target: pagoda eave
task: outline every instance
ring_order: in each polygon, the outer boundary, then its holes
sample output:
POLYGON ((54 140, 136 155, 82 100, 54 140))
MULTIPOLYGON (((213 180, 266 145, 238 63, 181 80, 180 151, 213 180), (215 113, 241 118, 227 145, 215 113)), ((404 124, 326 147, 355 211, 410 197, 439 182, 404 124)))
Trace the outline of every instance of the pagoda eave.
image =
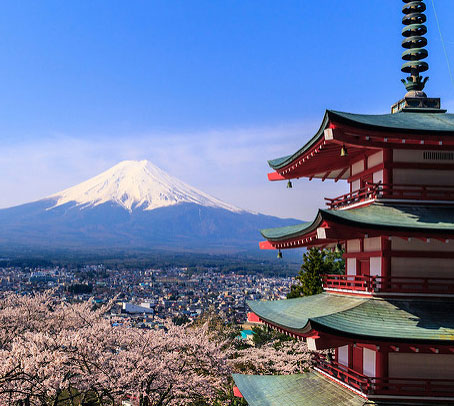
MULTIPOLYGON (((387 121, 392 121, 390 117, 380 119, 368 117, 369 123, 361 116, 327 111, 319 131, 309 142, 293 155, 269 161, 270 166, 276 171, 268 174, 269 181, 275 181, 306 177, 310 179, 314 178, 339 180, 349 178, 348 171, 352 162, 356 161, 360 156, 367 156, 384 149, 418 149, 431 150, 438 149, 442 146, 454 148, 454 115, 419 113, 419 117, 425 117, 426 124, 423 119, 419 128, 404 128, 411 121, 402 119, 403 123, 394 128, 385 125, 387 121), (346 119, 346 116, 359 117, 365 122, 346 119), (348 154, 341 156, 340 152, 342 147, 348 148, 348 154), (438 125, 444 120, 446 125, 438 125)), ((412 113, 399 113, 409 119, 412 113)))
POLYGON ((437 340, 427 340, 389 339, 385 339, 372 336, 366 336, 347 334, 341 331, 329 330, 310 320, 304 328, 297 330, 290 328, 259 318, 262 323, 274 330, 287 335, 293 338, 306 341, 311 351, 320 351, 352 344, 355 345, 359 342, 364 346, 368 347, 377 351, 384 350, 392 352, 401 352, 431 354, 435 353, 440 354, 454 354, 454 341, 448 342, 441 342, 437 340))
POLYGON ((454 301, 444 302, 444 308, 439 308, 421 299, 417 300, 407 299, 381 299, 349 297, 327 293, 323 293, 318 295, 296 299, 287 299, 286 307, 280 307, 284 304, 277 302, 248 302, 248 306, 261 322, 278 331, 299 339, 306 339, 311 345, 313 350, 325 349, 357 342, 390 346, 400 343, 410 346, 415 345, 425 349, 429 352, 454 354, 454 331, 449 320, 454 309, 454 301), (423 326, 418 325, 417 320, 422 314, 432 319, 433 329, 427 329, 423 326), (390 317, 390 310, 397 311, 394 317, 390 317), (298 310, 299 317, 294 316, 298 310))
POLYGON ((452 228, 452 211, 454 207, 449 206, 441 208, 421 205, 413 211, 420 216, 414 217, 408 206, 377 203, 373 203, 366 206, 352 210, 320 210, 313 223, 305 223, 295 226, 273 229, 261 230, 262 235, 267 240, 260 243, 260 249, 287 249, 307 247, 326 247, 341 241, 360 238, 384 237, 415 238, 423 240, 432 238, 442 241, 448 241, 454 237, 454 228, 452 228), (394 216, 393 222, 383 223, 382 216, 389 213, 394 216))
POLYGON ((272 406, 290 405, 299 406, 323 406, 336 404, 338 406, 364 406, 365 398, 359 394, 352 391, 344 387, 336 385, 331 379, 317 372, 309 372, 304 374, 294 375, 267 375, 263 376, 253 375, 244 375, 234 374, 233 378, 237 387, 237 392, 243 396, 250 406, 261 406, 265 405, 272 406))

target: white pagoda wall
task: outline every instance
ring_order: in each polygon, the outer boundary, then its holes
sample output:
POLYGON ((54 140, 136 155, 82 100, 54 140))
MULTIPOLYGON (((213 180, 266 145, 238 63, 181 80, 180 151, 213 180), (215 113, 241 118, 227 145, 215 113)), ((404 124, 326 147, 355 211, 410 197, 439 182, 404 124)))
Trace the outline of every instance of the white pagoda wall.
MULTIPOLYGON (((453 160, 439 159, 424 159, 424 152, 426 151, 420 150, 410 150, 394 149, 393 152, 393 162, 416 163, 438 163, 442 162, 447 163, 454 163, 454 158, 453 160)), ((447 150, 433 151, 432 150, 429 152, 434 152, 447 153, 454 152, 454 151, 445 151, 447 150)))
POLYGON ((454 277, 454 258, 445 258, 411 257, 414 252, 422 253, 427 252, 428 254, 436 252, 445 253, 454 253, 454 241, 445 242, 433 239, 427 240, 414 239, 408 240, 395 237, 391 242, 391 249, 397 251, 408 251, 408 257, 391 257, 391 276, 440 277, 454 277))
MULTIPOLYGON (((351 176, 355 176, 359 175, 363 172, 367 171, 368 168, 373 168, 383 163, 383 151, 380 151, 366 158, 362 159, 356 162, 351 165, 351 176)), ((383 182, 383 169, 378 169, 372 173, 372 181, 375 183, 383 182)), ((360 178, 355 180, 351 181, 351 192, 355 191, 361 188, 361 182, 360 178)))
POLYGON ((393 171, 393 183, 397 185, 401 184, 404 185, 437 185, 450 186, 454 185, 454 171, 429 169, 431 170, 417 169, 408 169, 394 168, 393 171))
POLYGON ((454 379, 454 355, 448 354, 424 354, 416 353, 412 354, 404 353, 390 353, 388 360, 388 368, 390 378, 415 378, 438 379, 454 379))
POLYGON ((376 355, 377 355, 376 351, 371 350, 367 348, 363 348, 363 374, 370 377, 375 377, 376 375, 376 355))
MULTIPOLYGON (((376 252, 381 251, 381 237, 375 237, 373 238, 367 238, 363 240, 363 251, 361 251, 361 241, 358 239, 352 240, 348 240, 346 246, 347 250, 345 251, 350 254, 352 253, 369 252, 376 252)), ((380 276, 382 273, 382 259, 380 255, 376 257, 370 257, 370 276, 380 276)), ((346 258, 346 275, 357 275, 357 258, 346 258)))
MULTIPOLYGON (((395 252, 398 251, 399 255, 391 256, 391 266, 390 275, 396 277, 429 277, 450 278, 454 278, 454 240, 442 241, 434 239, 424 240, 413 238, 409 240, 397 237, 391 237, 391 250, 395 252), (453 253, 453 258, 443 258, 448 253, 453 253), (440 252, 440 256, 436 257, 436 252, 440 252)), ((346 241, 346 253, 351 255, 363 253, 362 257, 367 259, 367 253, 372 253, 369 258, 370 264, 370 276, 379 276, 383 275, 383 265, 382 256, 376 256, 382 249, 382 242, 380 237, 374 237, 372 238, 365 238, 362 242, 358 239, 346 241)), ((346 275, 355 275, 359 272, 357 258, 350 257, 346 259, 346 275)))
POLYGON ((395 277, 429 277, 450 278, 454 277, 454 259, 438 258, 413 258, 397 257, 391 259, 391 274, 395 277))
POLYGON ((428 241, 414 238, 407 240, 402 238, 394 237, 391 242, 391 246, 392 250, 403 251, 417 251, 419 252, 424 251, 431 252, 435 251, 444 252, 454 252, 454 240, 448 240, 448 242, 432 239, 428 241))
MULTIPOLYGON (((356 240, 348 240, 346 243, 346 249, 348 253, 357 253, 361 251, 361 244, 359 239, 354 239, 356 240)), ((356 267, 356 258, 347 258, 346 261, 346 274, 349 275, 356 275, 357 272, 356 267)))
POLYGON ((383 163, 383 151, 380 151, 376 153, 372 155, 370 155, 367 159, 367 164, 368 168, 372 168, 383 163))
POLYGON ((338 362, 343 365, 348 367, 349 365, 349 346, 347 345, 343 346, 338 348, 338 362))
POLYGON ((379 237, 375 237, 373 238, 365 238, 364 241, 364 252, 369 252, 380 251, 381 249, 381 238, 379 237))
MULTIPOLYGON (((370 377, 375 377, 377 372, 376 370, 377 356, 377 352, 373 350, 363 347, 365 348, 361 348, 362 354, 362 370, 356 372, 366 375, 370 377)), ((351 353, 352 349, 352 345, 345 345, 337 348, 338 363, 353 369, 351 353)))
MULTIPOLYGON (((417 168, 417 164, 434 164, 435 168, 437 164, 454 164, 454 159, 424 159, 424 151, 420 150, 399 150, 397 149, 393 151, 393 162, 398 163, 415 164, 415 168, 393 168, 393 183, 396 184, 423 185, 454 185, 454 170, 437 170, 436 168, 426 169, 421 169, 417 168)), ((434 153, 439 152, 445 154, 454 151, 439 150, 441 151, 429 151, 434 153)))

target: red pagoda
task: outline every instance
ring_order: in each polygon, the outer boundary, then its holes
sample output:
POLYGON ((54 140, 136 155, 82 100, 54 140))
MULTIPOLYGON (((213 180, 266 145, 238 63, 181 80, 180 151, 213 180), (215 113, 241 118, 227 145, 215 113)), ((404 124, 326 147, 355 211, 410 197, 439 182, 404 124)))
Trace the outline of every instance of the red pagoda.
POLYGON ((304 247, 334 248, 343 246, 346 265, 345 275, 324 275, 323 280, 324 292, 318 295, 278 301, 247 302, 254 320, 305 341, 312 351, 330 350, 334 356, 315 355, 311 372, 289 376, 265 376, 233 375, 237 388, 250 406, 305 405, 396 405, 423 404, 454 405, 454 115, 440 109, 440 99, 427 97, 423 90, 427 79, 419 75, 428 69, 426 44, 425 1, 403 0, 404 46, 402 71, 409 74, 404 83, 408 94, 391 108, 391 114, 367 115, 327 111, 319 131, 303 147, 291 155, 268 161, 273 171, 267 177, 272 181, 288 181, 304 177, 347 181, 350 191, 339 197, 326 199, 328 208, 320 210, 312 222, 281 228, 261 230, 265 241, 260 244, 261 249, 283 250, 304 247))

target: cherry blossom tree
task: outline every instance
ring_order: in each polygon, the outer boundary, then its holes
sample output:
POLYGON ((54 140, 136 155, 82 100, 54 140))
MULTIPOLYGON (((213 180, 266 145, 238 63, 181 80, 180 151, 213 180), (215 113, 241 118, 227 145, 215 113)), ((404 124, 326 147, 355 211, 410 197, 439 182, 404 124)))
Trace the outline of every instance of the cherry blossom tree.
POLYGON ((231 371, 260 374, 303 372, 311 355, 302 342, 273 340, 265 343, 259 348, 236 349, 232 341, 226 340, 228 334, 219 334, 210 323, 176 326, 172 322, 162 321, 162 329, 139 329, 116 322, 107 316, 113 302, 94 310, 91 302, 68 304, 54 297, 53 291, 29 296, 7 294, 0 301, 0 406, 118 406, 127 398, 136 406, 227 406, 235 404, 231 394, 231 371))
POLYGON ((308 370, 310 366, 312 353, 304 342, 294 340, 284 341, 272 340, 259 347, 252 346, 236 351, 229 361, 229 363, 236 372, 250 374, 291 374, 302 373, 308 370))
POLYGON ((221 349, 222 344, 212 340, 206 327, 180 327, 164 322, 164 328, 159 330, 134 329, 124 325, 114 326, 105 316, 108 306, 92 311, 90 303, 68 304, 55 301, 50 293, 27 297, 9 295, 3 299, 0 309, 0 405, 77 405, 81 404, 116 405, 126 396, 130 396, 142 406, 186 405, 201 399, 214 399, 219 388, 226 385, 229 372, 225 357, 221 349))

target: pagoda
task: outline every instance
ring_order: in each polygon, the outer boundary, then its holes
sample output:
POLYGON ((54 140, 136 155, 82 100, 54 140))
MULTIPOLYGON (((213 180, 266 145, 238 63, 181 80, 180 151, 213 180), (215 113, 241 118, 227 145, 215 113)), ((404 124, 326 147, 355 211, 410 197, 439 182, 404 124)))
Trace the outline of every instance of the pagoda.
POLYGON ((248 301, 251 321, 259 322, 306 342, 314 354, 311 371, 300 375, 280 376, 234 375, 236 394, 244 397, 250 406, 307 405, 420 405, 425 404, 454 405, 454 116, 441 109, 440 99, 427 97, 423 90, 428 79, 419 75, 428 70, 426 44, 426 7, 424 1, 403 0, 403 72, 409 74, 404 82, 407 92, 403 99, 393 105, 390 114, 369 115, 327 111, 318 132, 301 148, 293 154, 269 161, 273 172, 268 175, 269 180, 291 182, 302 177, 348 182, 349 192, 339 197, 326 199, 328 208, 319 210, 314 221, 288 227, 262 230, 263 240, 260 249, 284 250, 302 247, 332 249, 343 248, 346 266, 345 275, 323 275, 324 292, 317 295, 278 301, 248 301))

